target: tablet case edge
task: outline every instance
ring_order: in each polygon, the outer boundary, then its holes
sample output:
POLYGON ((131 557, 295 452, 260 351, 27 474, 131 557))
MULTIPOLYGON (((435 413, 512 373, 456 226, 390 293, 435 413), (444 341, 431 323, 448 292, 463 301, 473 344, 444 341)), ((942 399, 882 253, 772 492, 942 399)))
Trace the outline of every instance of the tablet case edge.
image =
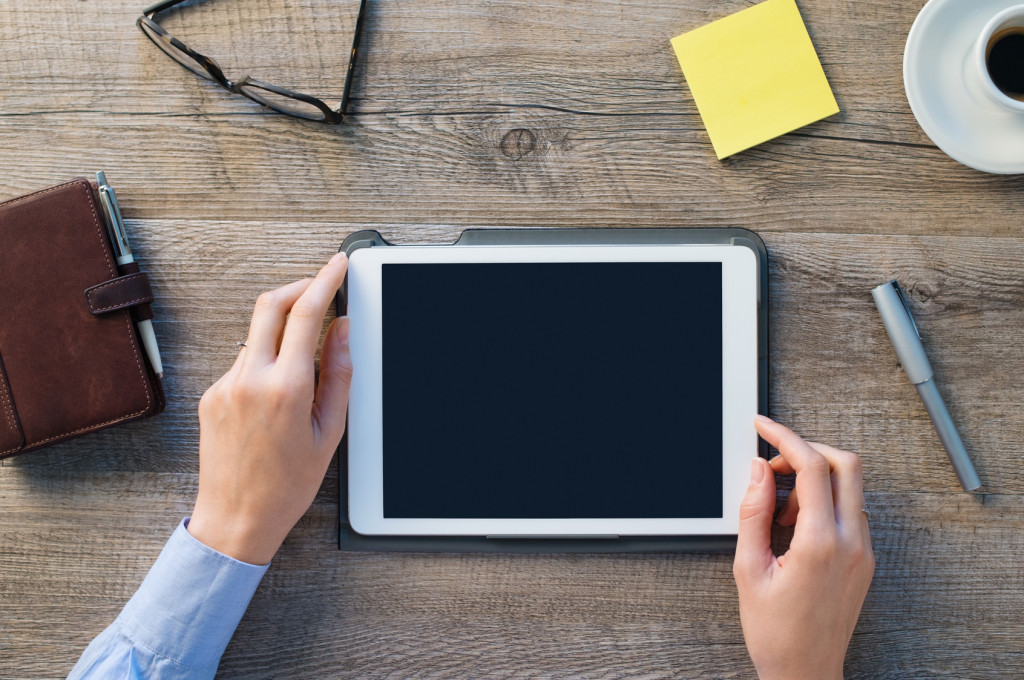
MULTIPOLYGON (((735 536, 631 536, 611 538, 492 538, 469 536, 364 536, 353 531, 347 520, 347 431, 338 448, 339 549, 345 551, 454 552, 485 553, 621 553, 644 552, 727 552, 735 549, 735 536)), ((768 414, 769 379, 768 344, 768 251, 759 235, 745 227, 680 229, 662 228, 471 228, 464 230, 453 245, 589 245, 726 244, 749 248, 756 254, 758 266, 758 360, 759 376, 758 413, 768 414)), ((375 230, 364 230, 348 235, 338 250, 349 255, 357 249, 392 245, 375 230)), ((347 278, 336 298, 337 315, 342 316, 346 310, 347 278)), ((767 459, 767 445, 759 438, 759 455, 767 459)))

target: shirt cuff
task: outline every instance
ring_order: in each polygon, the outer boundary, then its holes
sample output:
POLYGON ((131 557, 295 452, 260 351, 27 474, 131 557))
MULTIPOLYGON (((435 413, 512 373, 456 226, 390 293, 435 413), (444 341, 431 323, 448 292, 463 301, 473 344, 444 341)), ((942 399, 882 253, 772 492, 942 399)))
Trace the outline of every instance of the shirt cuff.
POLYGON ((245 563, 218 552, 202 543, 187 531, 189 518, 185 518, 177 527, 139 589, 121 612, 119 619, 125 633, 157 653, 185 666, 204 668, 217 665, 269 564, 261 566, 245 563))

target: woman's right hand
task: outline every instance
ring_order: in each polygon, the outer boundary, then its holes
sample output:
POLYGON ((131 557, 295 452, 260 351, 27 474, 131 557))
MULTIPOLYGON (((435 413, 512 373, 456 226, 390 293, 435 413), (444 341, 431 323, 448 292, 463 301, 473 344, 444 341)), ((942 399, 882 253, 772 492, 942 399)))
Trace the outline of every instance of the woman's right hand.
POLYGON ((740 508, 740 524, 733 572, 738 586, 741 622, 747 647, 761 680, 830 680, 843 677, 843 661, 874 571, 874 561, 863 497, 861 463, 857 455, 828 446, 806 442, 786 427, 760 415, 754 424, 762 438, 781 452, 770 462, 757 458, 752 462, 751 481, 740 508), (777 521, 782 526, 796 525, 788 552, 776 558, 771 550, 770 535, 776 495, 774 473, 795 474, 797 483, 777 521))

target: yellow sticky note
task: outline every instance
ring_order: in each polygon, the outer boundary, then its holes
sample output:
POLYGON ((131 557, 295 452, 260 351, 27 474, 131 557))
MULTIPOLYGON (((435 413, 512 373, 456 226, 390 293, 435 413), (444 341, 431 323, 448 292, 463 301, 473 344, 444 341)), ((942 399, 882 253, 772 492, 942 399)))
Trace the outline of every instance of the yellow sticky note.
POLYGON ((671 42, 717 155, 721 159, 836 113, 839 109, 794 0, 767 0, 759 4, 674 38, 671 42))

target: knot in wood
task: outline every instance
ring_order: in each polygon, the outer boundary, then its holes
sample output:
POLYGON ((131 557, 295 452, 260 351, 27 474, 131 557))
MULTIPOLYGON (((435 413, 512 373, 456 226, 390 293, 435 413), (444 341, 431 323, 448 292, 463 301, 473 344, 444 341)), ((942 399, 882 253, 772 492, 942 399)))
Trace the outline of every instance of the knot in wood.
POLYGON ((910 283, 909 291, 912 297, 916 298, 922 302, 927 302, 940 293, 940 285, 934 281, 924 280, 910 283))
POLYGON ((531 153, 535 150, 537 138, 535 134, 528 129, 522 128, 516 128, 505 134, 501 141, 500 146, 501 152, 507 157, 518 160, 531 153))

